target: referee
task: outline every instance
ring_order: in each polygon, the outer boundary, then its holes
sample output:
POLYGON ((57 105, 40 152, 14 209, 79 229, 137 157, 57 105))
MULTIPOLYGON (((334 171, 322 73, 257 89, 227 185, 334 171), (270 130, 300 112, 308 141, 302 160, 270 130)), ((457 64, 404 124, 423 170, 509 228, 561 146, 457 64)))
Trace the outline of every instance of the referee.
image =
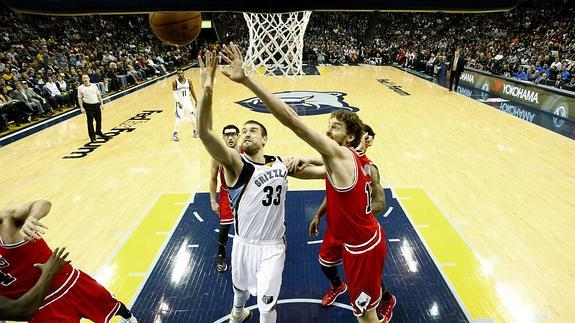
POLYGON ((80 110, 83 114, 85 113, 87 117, 87 124, 88 132, 91 142, 96 142, 96 135, 106 140, 109 138, 101 132, 101 109, 103 109, 103 101, 99 90, 96 84, 91 84, 89 76, 83 73, 82 78, 83 84, 78 87, 78 99, 80 110), (96 128, 94 132, 93 121, 95 120, 96 124, 96 128))

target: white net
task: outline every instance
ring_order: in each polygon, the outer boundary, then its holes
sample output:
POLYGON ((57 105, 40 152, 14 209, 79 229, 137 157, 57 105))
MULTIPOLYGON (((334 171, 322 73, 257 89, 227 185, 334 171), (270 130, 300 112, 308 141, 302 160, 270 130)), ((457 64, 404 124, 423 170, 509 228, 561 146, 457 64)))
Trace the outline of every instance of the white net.
POLYGON ((250 40, 248 49, 244 60, 246 69, 252 73, 256 71, 264 75, 293 76, 303 75, 302 65, 303 47, 305 31, 312 11, 299 11, 301 12, 277 13, 242 13, 249 29, 250 40))

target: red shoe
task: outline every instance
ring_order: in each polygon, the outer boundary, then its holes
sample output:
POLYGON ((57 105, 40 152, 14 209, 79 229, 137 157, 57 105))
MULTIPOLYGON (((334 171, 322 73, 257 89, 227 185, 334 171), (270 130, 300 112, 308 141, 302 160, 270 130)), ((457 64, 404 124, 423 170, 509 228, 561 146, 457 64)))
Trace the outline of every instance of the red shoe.
POLYGON ((322 300, 321 304, 324 308, 325 307, 329 306, 334 303, 338 296, 346 292, 347 290, 347 286, 346 284, 342 282, 342 284, 338 287, 331 287, 326 293, 323 297, 322 300))
POLYGON ((386 323, 390 322, 393 315, 393 310, 396 304, 396 297, 392 294, 390 292, 391 298, 391 299, 387 301, 382 300, 380 305, 378 309, 378 318, 380 323, 386 323))

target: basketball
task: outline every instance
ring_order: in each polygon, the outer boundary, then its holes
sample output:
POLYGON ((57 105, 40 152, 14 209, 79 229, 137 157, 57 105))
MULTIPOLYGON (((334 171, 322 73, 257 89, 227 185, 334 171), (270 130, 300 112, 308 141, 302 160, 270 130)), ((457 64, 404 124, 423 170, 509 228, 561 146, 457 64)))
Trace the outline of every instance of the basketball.
POLYGON ((154 34, 163 42, 174 45, 187 45, 197 38, 201 30, 201 13, 195 11, 193 12, 185 12, 163 13, 156 12, 149 14, 149 23, 154 34))

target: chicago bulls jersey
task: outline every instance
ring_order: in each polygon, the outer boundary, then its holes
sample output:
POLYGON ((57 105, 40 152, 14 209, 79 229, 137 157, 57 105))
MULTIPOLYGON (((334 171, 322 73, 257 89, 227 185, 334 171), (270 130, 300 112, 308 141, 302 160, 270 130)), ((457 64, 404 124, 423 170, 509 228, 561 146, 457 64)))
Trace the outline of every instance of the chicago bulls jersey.
MULTIPOLYGON (((46 263, 52 253, 50 249, 43 239, 32 241, 23 241, 13 244, 5 244, 0 240, 0 295, 12 299, 17 299, 33 287, 38 280, 42 271, 33 265, 46 263)), ((65 294, 70 287, 74 285, 79 274, 80 273, 69 264, 65 264, 54 277, 48 296, 44 299, 44 304, 65 294)))
POLYGON ((379 226, 371 211, 371 161, 362 153, 355 152, 355 149, 347 147, 354 158, 354 182, 348 188, 336 188, 331 181, 329 174, 326 174, 326 192, 327 206, 328 228, 334 238, 350 245, 360 245, 369 241, 378 234, 379 226))
MULTIPOLYGON (((220 177, 220 193, 225 190, 226 194, 228 190, 225 179, 225 171, 224 167, 220 164, 218 166, 218 170, 220 177)), ((243 152, 243 150, 240 146, 239 148, 239 153, 242 154, 243 152)))
POLYGON ((223 166, 221 165, 218 166, 218 170, 220 177, 220 193, 223 191, 227 192, 228 191, 227 186, 225 180, 225 171, 223 166))

